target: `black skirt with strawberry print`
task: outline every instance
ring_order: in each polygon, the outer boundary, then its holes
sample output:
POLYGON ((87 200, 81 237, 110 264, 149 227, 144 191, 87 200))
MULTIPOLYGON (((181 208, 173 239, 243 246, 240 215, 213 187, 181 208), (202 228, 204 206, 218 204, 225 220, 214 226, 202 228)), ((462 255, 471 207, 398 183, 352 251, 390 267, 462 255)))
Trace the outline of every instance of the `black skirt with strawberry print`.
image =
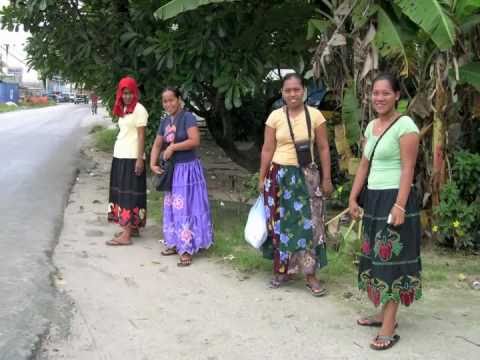
POLYGON ((139 177, 135 173, 135 167, 136 159, 120 159, 114 157, 112 161, 109 197, 108 220, 124 227, 128 226, 132 228, 137 228, 144 227, 146 223, 146 176, 145 169, 139 177))
POLYGON ((415 193, 412 188, 406 207, 405 223, 396 227, 387 224, 388 216, 397 198, 398 189, 388 190, 368 190, 365 204, 363 220, 363 235, 358 278, 359 288, 367 291, 368 296, 375 306, 392 301, 398 302, 408 306, 415 300, 420 299, 422 295, 420 246, 421 234, 420 214, 415 193))

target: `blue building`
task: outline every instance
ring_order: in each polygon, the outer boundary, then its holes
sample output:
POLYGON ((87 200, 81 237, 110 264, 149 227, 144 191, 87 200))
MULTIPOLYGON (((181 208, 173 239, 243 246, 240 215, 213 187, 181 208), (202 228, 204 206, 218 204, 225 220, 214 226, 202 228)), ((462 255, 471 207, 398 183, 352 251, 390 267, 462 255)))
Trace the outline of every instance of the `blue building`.
POLYGON ((17 103, 19 100, 19 87, 18 83, 14 82, 4 79, 5 80, 0 80, 0 103, 13 102, 17 103))

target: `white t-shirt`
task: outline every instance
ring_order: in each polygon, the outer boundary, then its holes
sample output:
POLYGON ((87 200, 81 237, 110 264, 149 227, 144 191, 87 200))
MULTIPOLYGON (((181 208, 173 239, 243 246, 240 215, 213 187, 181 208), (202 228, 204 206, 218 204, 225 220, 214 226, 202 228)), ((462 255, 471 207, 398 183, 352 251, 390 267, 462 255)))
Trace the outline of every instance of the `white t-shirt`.
POLYGON ((142 104, 137 103, 133 112, 120 117, 118 123, 120 129, 115 143, 113 156, 116 158, 131 159, 136 159, 138 156, 138 140, 137 127, 146 127, 148 118, 148 113, 142 104))

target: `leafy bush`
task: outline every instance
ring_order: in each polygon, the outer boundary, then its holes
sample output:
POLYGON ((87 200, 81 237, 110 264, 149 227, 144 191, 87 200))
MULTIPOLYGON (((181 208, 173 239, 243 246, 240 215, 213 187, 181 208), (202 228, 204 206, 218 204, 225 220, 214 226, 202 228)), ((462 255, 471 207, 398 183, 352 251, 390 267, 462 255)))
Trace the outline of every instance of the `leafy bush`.
POLYGON ((455 154, 453 169, 453 178, 457 185, 460 192, 460 196, 469 203, 473 202, 479 197, 480 191, 480 154, 472 153, 465 151, 460 151, 455 154))
POLYGON ((453 241, 454 248, 472 248, 476 246, 475 242, 480 235, 480 204, 476 202, 469 203, 461 196, 461 192, 456 182, 453 181, 446 184, 442 190, 440 205, 433 210, 436 217, 436 223, 433 227, 432 232, 440 234, 442 242, 453 241))
POLYGON ((95 135, 95 145, 98 150, 106 152, 113 152, 113 150, 117 134, 118 134, 118 129, 114 128, 116 129, 104 129, 96 132, 95 135))

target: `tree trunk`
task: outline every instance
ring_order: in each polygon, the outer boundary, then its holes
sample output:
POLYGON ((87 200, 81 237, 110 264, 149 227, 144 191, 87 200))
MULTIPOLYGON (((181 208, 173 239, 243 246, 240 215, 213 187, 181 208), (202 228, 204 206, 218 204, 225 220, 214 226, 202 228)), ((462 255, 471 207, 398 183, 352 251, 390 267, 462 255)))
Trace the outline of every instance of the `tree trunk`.
POLYGON ((433 158, 432 185, 432 206, 438 206, 440 202, 440 191, 442 186, 445 182, 445 142, 446 136, 445 109, 447 104, 448 98, 447 90, 444 86, 442 73, 442 69, 445 65, 442 59, 438 59, 435 66, 436 68, 436 75, 435 90, 433 126, 432 150, 433 158))

